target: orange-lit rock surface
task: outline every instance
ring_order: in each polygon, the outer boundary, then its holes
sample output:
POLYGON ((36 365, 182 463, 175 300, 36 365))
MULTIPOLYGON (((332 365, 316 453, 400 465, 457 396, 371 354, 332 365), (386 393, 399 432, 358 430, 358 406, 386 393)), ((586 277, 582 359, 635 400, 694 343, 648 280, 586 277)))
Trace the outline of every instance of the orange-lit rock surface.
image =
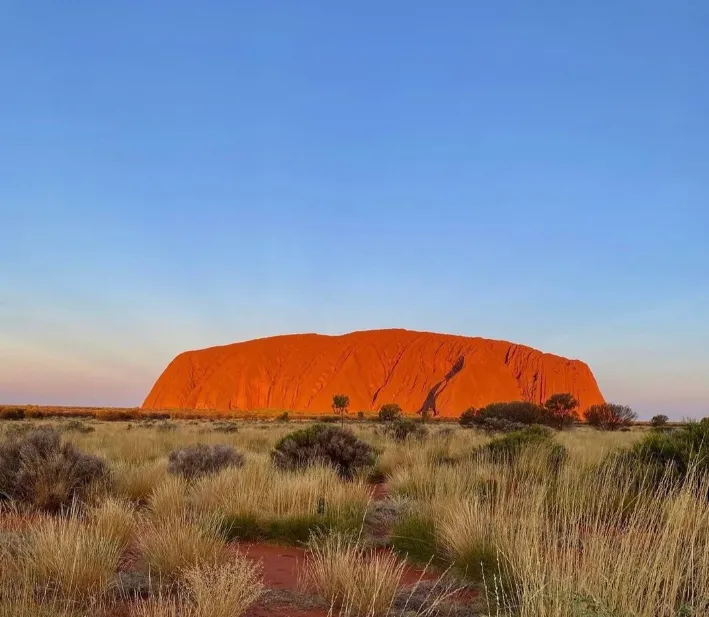
POLYGON ((375 330, 332 336, 313 334, 284 335, 182 353, 173 360, 159 378, 143 404, 144 409, 250 410, 273 409, 330 413, 333 394, 343 393, 350 397, 350 412, 375 410, 385 403, 396 402, 407 413, 427 408, 442 416, 457 416, 465 409, 499 401, 524 400, 543 402, 553 393, 570 391, 579 401, 582 410, 604 400, 592 372, 586 364, 508 342, 460 336, 400 330, 375 330))

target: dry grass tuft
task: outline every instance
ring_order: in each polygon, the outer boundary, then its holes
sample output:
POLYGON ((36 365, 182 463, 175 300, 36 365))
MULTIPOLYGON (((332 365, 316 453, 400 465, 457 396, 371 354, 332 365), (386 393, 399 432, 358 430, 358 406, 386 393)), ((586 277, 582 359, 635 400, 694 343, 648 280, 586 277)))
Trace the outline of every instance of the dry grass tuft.
POLYGON ((246 559, 240 557, 235 560, 219 565, 198 565, 184 571, 181 592, 178 596, 165 596, 161 594, 147 602, 140 604, 135 613, 139 617, 240 617, 262 595, 263 587, 259 567, 246 559))
POLYGON ((263 590, 263 584, 260 577, 260 567, 242 556, 222 565, 201 565, 184 572, 185 584, 195 605, 195 617, 240 617, 260 596, 263 590))
POLYGON ((389 553, 378 553, 364 548, 356 541, 337 533, 312 540, 303 583, 307 587, 312 587, 334 607, 341 609, 346 615, 354 617, 376 617, 387 615, 390 611, 403 575, 405 564, 389 553))
POLYGON ((113 538, 105 536, 99 528, 74 518, 60 518, 43 521, 31 534, 25 556, 29 576, 40 588, 68 599, 83 602, 94 601, 104 595, 112 584, 120 555, 120 543, 113 538))
POLYGON ((136 513, 131 503, 117 498, 107 498, 95 508, 89 512, 89 520, 94 529, 103 537, 110 539, 116 542, 121 551, 125 550, 135 538, 136 526, 136 513))
POLYGON ((118 496, 133 502, 140 503, 145 503, 154 490, 167 476, 167 460, 162 460, 143 462, 120 462, 113 465, 113 477, 114 491, 118 496))
POLYGON ((139 538, 139 546, 146 566, 151 574, 164 581, 178 580, 187 569, 200 565, 205 567, 224 563, 227 557, 224 551, 224 543, 220 534, 219 523, 217 519, 192 520, 184 517, 176 517, 171 519, 162 519, 149 525, 139 538))
POLYGON ((180 476, 168 476, 154 489, 150 496, 148 504, 150 514, 154 521, 166 520, 170 520, 185 516, 188 508, 188 501, 189 485, 187 481, 180 476))

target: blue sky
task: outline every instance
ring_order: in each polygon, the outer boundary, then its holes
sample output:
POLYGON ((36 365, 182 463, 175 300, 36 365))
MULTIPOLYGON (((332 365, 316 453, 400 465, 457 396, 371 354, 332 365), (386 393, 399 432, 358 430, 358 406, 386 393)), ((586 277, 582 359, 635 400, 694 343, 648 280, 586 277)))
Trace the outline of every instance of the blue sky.
POLYGON ((339 333, 358 329, 402 327, 513 340, 589 362, 607 398, 630 404, 645 417, 660 411, 674 417, 709 415, 709 4, 689 1, 509 2, 84 2, 0 1, 0 402, 138 405, 168 360, 182 350, 287 332, 339 333))

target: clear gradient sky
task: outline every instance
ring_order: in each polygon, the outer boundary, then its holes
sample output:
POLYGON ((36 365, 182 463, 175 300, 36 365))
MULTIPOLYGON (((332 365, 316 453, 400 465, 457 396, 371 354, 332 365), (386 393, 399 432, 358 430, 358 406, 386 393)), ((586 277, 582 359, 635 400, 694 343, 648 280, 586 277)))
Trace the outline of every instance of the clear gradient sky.
POLYGON ((180 351, 280 333, 402 327, 512 340, 589 362, 607 399, 632 405, 644 418, 661 411, 673 417, 709 415, 709 5, 703 1, 602 0, 595 2, 368 1, 131 2, 0 0, 0 403, 139 405, 166 364, 180 351))

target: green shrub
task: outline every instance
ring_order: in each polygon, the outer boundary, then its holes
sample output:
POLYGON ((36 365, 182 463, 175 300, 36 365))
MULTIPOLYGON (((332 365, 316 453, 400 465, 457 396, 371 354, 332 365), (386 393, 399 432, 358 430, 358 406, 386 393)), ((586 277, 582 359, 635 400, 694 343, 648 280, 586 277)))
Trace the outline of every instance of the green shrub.
POLYGON ((459 418, 459 423, 462 427, 467 428, 472 428, 477 426, 477 411, 473 406, 463 412, 459 418))
POLYGON ((289 412, 285 411, 276 417, 276 421, 279 422, 285 423, 290 421, 289 412))
POLYGON ((226 467, 242 467, 245 462, 245 457, 231 446, 225 445, 217 445, 195 444, 174 450, 169 454, 168 472, 177 475, 190 479, 218 472, 226 467))
POLYGON ((379 421, 384 422, 392 422, 401 418, 402 414, 402 409, 398 404, 394 403, 389 403, 381 406, 379 412, 378 417, 379 421))
POLYGON ((383 431, 395 441, 402 442, 409 438, 422 440, 426 438, 428 434, 428 430, 422 423, 414 421, 410 419, 399 419, 389 423, 383 431))
POLYGON ((315 464, 328 464, 334 468, 342 478, 351 478, 358 469, 371 466, 375 461, 374 449, 367 443, 359 439, 349 430, 340 427, 322 424, 317 424, 310 427, 292 432, 279 440, 271 454, 274 465, 280 469, 293 470, 302 469, 315 464))
POLYGON ((475 428, 489 434, 496 433, 508 433, 524 429, 527 425, 519 422, 515 422, 499 417, 485 417, 484 416, 467 416, 461 425, 467 428, 475 428))
POLYGON ((637 418, 637 414, 628 406, 609 403, 602 403, 590 407, 585 413, 586 422, 593 427, 599 430, 604 430, 613 431, 629 427, 637 418))
POLYGON ((709 471, 709 418, 705 418, 699 422, 691 423, 670 432, 652 432, 634 446, 631 452, 632 458, 636 461, 655 468, 657 473, 667 470, 684 478, 693 469, 701 473, 709 471))
POLYGON ((394 524, 391 535, 392 548, 401 555, 412 561, 423 564, 435 563, 437 565, 445 565, 440 553, 437 540, 435 522, 428 517, 420 514, 411 513, 394 524))
POLYGON ((494 418, 525 425, 533 425, 533 424, 550 426, 558 428, 559 424, 558 420, 551 411, 544 407, 528 401, 513 401, 509 402, 502 402, 492 403, 478 410, 475 416, 477 423, 482 425, 486 419, 490 419, 494 418))
POLYGON ((661 414, 653 416, 650 422, 653 428, 662 428, 666 426, 669 420, 668 416, 661 414))
POLYGON ((24 436, 12 436, 0 445, 0 497, 20 501, 42 510, 51 511, 58 511, 71 506, 75 499, 82 499, 92 483, 107 476, 107 467, 103 460, 97 457, 81 453, 71 443, 62 442, 59 432, 50 428, 43 428, 30 431, 24 436))
POLYGON ((556 470, 562 464, 566 457, 566 450, 563 445, 555 443, 552 438, 553 434, 551 430, 544 426, 534 425, 504 435, 495 439, 480 448, 483 452, 487 452, 493 460, 500 462, 514 462, 526 448, 535 447, 546 449, 550 466, 556 470))

